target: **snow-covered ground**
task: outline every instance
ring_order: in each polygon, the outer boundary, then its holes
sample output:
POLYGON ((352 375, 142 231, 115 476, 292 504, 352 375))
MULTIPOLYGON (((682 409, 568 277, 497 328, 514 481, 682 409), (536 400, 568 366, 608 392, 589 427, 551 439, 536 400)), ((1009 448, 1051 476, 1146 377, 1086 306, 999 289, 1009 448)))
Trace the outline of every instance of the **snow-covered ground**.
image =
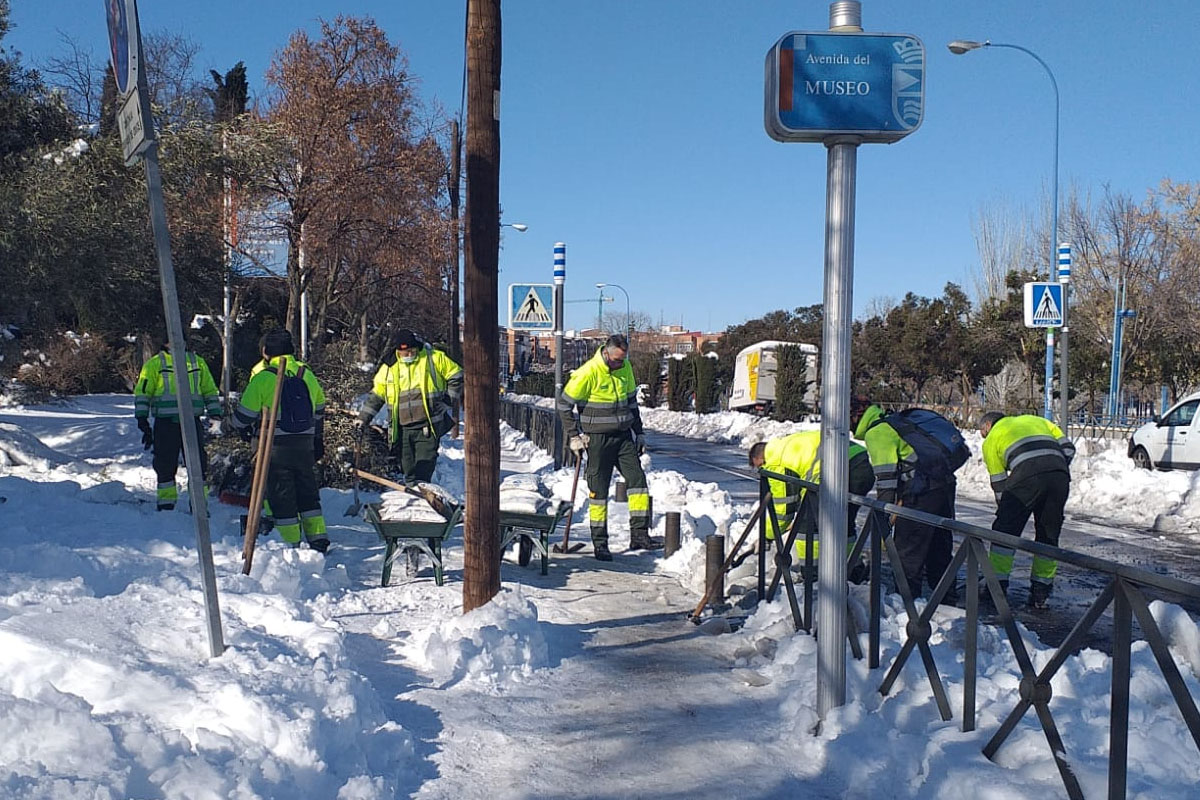
MULTIPOLYGON (((660 536, 666 510, 682 511, 685 546, 670 559, 622 552, 629 539, 625 507, 613 504, 614 563, 602 566, 587 554, 552 557, 549 576, 506 560, 502 593, 484 608, 461 615, 462 536, 456 533, 447 554, 447 584, 437 588, 426 565, 416 579, 378 587, 383 546, 366 523, 343 515, 351 493, 324 489, 322 499, 334 546, 327 558, 263 537, 250 576, 242 576, 236 508, 213 504, 210 517, 226 653, 210 660, 191 517, 154 511, 154 477, 133 421, 131 397, 83 397, 61 405, 0 411, 0 798, 437 798, 592 797, 1040 798, 1065 796, 1054 761, 1033 714, 1027 715, 992 763, 979 751, 1017 700, 1019 672, 1000 631, 981 632, 976 732, 940 720, 918 660, 911 660, 888 698, 876 691, 883 672, 849 662, 848 701, 816 732, 816 640, 793 632, 783 603, 763 605, 738 632, 713 637, 683 620, 702 584, 704 534, 740 532, 748 513, 719 488, 651 467, 649 477, 660 536)), ((1200 756, 1146 647, 1133 649, 1129 797, 1147 800, 1196 797, 1200 756)), ((1077 514, 1124 515, 1134 524, 1195 533, 1194 482, 1188 474, 1136 473, 1120 450, 1085 450, 1076 464, 1072 503, 1077 514)), ((1053 716, 1087 797, 1105 796, 1111 659, 1086 649, 1068 660, 1054 680, 1053 716)), ((1200 630, 1177 606, 1153 605, 1192 696, 1200 698, 1200 630)), ((955 708, 961 706, 963 611, 943 608, 934 619, 933 651, 955 708)), ((513 431, 503 431, 503 469, 534 474, 560 498, 569 495, 571 476, 513 431)), ((447 440, 434 480, 457 494, 463 491, 462 443, 447 440)), ((883 626, 884 662, 900 648, 908 618, 892 597, 883 626)), ((963 490, 986 495, 986 476, 974 461, 964 469, 963 490)), ((586 490, 580 485, 573 536, 586 541, 586 490)), ((1052 656, 1027 633, 1036 668, 1052 656)), ((723 441, 750 441, 729 423, 723 441)), ((647 425, 661 430, 671 422, 654 412, 647 425)), ((749 583, 749 561, 729 581, 749 583)))

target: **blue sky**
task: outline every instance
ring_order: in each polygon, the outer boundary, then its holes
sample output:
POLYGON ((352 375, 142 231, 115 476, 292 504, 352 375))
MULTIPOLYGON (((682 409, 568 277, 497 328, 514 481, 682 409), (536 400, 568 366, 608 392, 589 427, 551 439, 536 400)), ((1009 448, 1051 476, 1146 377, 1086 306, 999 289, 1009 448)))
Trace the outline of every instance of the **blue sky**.
MULTIPOLYGON (((500 284, 551 281, 553 242, 568 243, 568 301, 567 326, 587 326, 595 316, 598 280, 626 287, 634 309, 694 329, 719 329, 775 309, 808 305, 822 300, 826 151, 820 144, 780 144, 763 130, 763 64, 766 51, 787 31, 827 29, 828 2, 697 0, 509 0, 503 6, 502 139, 501 197, 506 221, 528 223, 527 233, 504 229, 500 284)), ((946 280, 969 285, 977 258, 970 217, 989 207, 1036 207, 1049 193, 1053 151, 1053 94, 1041 66, 1022 52, 995 48, 954 57, 944 45, 957 37, 1019 44, 1038 53, 1054 71, 1061 92, 1060 190, 1102 191, 1105 184, 1140 199, 1163 179, 1196 180, 1200 167, 1194 124, 1200 3, 1173 0, 1144 4, 1118 0, 896 0, 862 4, 865 31, 915 34, 924 41, 928 57, 925 117, 921 128, 901 143, 859 148, 854 306, 860 314, 873 297, 939 293, 946 280)), ((202 46, 199 68, 224 71, 243 59, 256 93, 272 55, 295 29, 338 14, 371 15, 407 54, 427 101, 456 114, 461 91, 464 0, 257 0, 253 2, 141 0, 142 28, 185 32, 202 46)), ((33 63, 57 50, 59 30, 107 57, 103 0, 12 0, 13 31, 5 42, 33 63)))

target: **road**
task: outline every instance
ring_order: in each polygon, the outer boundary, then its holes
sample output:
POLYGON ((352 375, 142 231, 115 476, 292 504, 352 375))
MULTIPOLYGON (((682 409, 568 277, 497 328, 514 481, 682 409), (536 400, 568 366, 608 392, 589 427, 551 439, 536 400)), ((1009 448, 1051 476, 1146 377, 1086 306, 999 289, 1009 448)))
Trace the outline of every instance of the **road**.
MULTIPOLYGON (((1095 520, 1068 516, 1059 544, 1064 549, 1200 585, 1200 545, 1171 539, 1155 532, 1106 525, 1095 520)), ((746 461, 746 451, 737 446, 649 431, 647 435, 653 469, 671 469, 686 475, 690 480, 718 483, 737 503, 753 502, 757 495, 757 481, 746 461)), ((1063 640, 1109 580, 1106 575, 1061 564, 1050 611, 1032 612, 1023 607, 1029 562, 1019 554, 1009 598, 1019 619, 1047 644, 1057 645, 1063 640)), ((955 506, 959 520, 990 528, 994 513, 994 503, 960 497, 955 506)), ((1096 623, 1084 645, 1110 652, 1111 610, 1096 623)), ((1200 620, 1200 601, 1147 589, 1146 597, 1179 604, 1200 620)), ((1025 535, 1032 538, 1032 522, 1025 535)), ((1139 634, 1135 620, 1135 635, 1139 634)))

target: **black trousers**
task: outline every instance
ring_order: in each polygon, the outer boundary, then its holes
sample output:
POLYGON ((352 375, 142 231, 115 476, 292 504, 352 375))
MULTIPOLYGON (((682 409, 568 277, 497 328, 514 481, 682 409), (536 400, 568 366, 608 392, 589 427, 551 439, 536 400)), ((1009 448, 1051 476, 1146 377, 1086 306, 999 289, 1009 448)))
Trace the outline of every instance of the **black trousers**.
MULTIPOLYGON (((913 596, 921 596, 923 582, 931 588, 936 586, 952 560, 953 538, 950 531, 898 517, 894 529, 894 541, 913 596)), ((950 519, 955 517, 955 505, 956 481, 946 486, 931 490, 915 497, 905 498, 903 505, 907 508, 950 519)), ((954 599, 954 589, 947 594, 947 599, 954 599)))
POLYGON ((294 435, 277 437, 272 448, 267 478, 266 492, 277 526, 297 520, 304 512, 320 511, 319 487, 316 477, 312 435, 294 435))
MULTIPOLYGON (((183 450, 181 425, 177 419, 155 419, 153 429, 153 455, 152 464, 159 484, 165 484, 174 482, 181 455, 183 450)), ((205 440, 201 418, 195 417, 195 422, 200 452, 200 464, 203 476, 207 478, 207 460, 205 446, 205 440)))
POLYGON ((440 436, 427 424, 404 425, 399 428, 397 439, 392 448, 392 456, 397 460, 404 475, 404 482, 410 485, 420 482, 428 482, 432 480, 439 454, 440 436))

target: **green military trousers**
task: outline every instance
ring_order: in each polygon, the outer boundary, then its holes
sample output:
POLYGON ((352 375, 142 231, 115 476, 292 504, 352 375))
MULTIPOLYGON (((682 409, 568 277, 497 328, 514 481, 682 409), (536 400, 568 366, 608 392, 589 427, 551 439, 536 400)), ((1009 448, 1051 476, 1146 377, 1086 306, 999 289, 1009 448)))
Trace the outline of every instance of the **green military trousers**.
POLYGON ((589 493, 589 520, 593 545, 608 544, 608 494, 613 468, 617 468, 627 484, 631 542, 648 539, 650 516, 650 503, 646 476, 641 466, 633 436, 630 431, 608 433, 589 433, 588 458, 586 477, 589 493))

